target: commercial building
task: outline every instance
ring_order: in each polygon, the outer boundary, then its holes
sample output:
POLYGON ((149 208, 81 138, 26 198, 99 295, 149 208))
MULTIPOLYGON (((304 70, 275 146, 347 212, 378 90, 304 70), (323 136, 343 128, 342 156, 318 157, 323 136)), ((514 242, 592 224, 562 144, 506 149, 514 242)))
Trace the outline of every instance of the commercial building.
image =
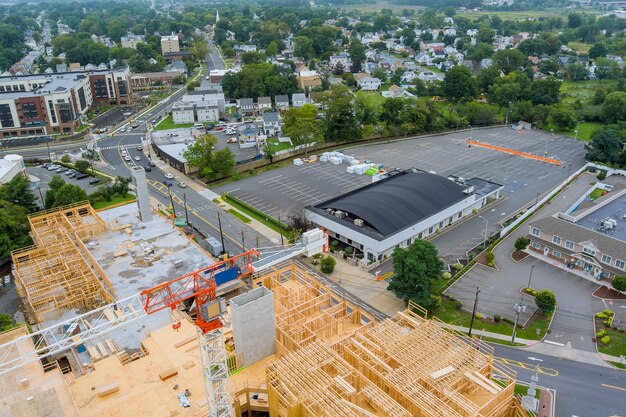
POLYGON ((626 275, 626 181, 617 176, 612 176, 612 185, 599 183, 593 186, 588 193, 569 210, 530 223, 528 237, 530 241, 528 252, 539 259, 552 263, 557 263, 578 274, 601 280, 610 281, 617 275, 626 275), (601 196, 592 200, 596 189, 601 190, 601 196))
POLYGON ((17 175, 26 175, 25 164, 22 156, 14 154, 6 154, 0 161, 0 184, 6 183, 10 181, 17 175))
POLYGON ((179 38, 178 35, 174 35, 173 32, 171 35, 161 36, 161 49, 163 55, 180 52, 179 38))
POLYGON ((204 82, 201 86, 183 96, 180 101, 176 102, 172 109, 172 114, 174 123, 208 122, 217 122, 221 116, 225 114, 225 99, 221 85, 204 82))
POLYGON ((340 241, 353 247, 364 255, 364 262, 381 260, 390 255, 395 248, 408 246, 417 239, 422 239, 435 233, 447 226, 456 223, 500 196, 502 185, 479 178, 465 179, 453 176, 445 177, 415 169, 392 171, 385 177, 371 184, 348 193, 306 208, 308 219, 327 231, 330 239, 340 241))
POLYGON ((121 37, 121 47, 125 48, 129 48, 136 49, 138 44, 143 43, 145 43, 145 36, 143 35, 137 35, 130 33, 125 36, 121 37))
POLYGON ((70 132, 76 129, 81 123, 81 118, 94 103, 109 104, 128 104, 131 100, 130 74, 128 68, 117 70, 103 70, 42 74, 14 77, 0 77, 0 138, 70 132))

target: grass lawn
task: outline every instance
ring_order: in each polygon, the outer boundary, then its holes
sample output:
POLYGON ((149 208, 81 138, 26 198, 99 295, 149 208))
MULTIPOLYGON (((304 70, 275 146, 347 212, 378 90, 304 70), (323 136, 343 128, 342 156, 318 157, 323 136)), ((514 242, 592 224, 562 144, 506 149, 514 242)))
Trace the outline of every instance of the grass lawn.
POLYGON ((156 131, 172 129, 179 128, 189 128, 193 127, 194 123, 176 124, 174 124, 173 119, 171 115, 168 116, 162 119, 154 126, 154 130, 156 131))
POLYGON ((377 12, 381 11, 383 9, 391 9, 393 14, 401 14, 402 10, 406 9, 411 10, 416 12, 420 10, 425 8, 424 6, 408 5, 402 5, 390 3, 382 2, 378 2, 373 4, 348 4, 336 5, 339 9, 348 11, 355 10, 366 13, 377 12))
POLYGON ((131 194, 129 194, 125 197, 115 197, 110 201, 99 201, 94 203, 93 208, 97 210, 97 209, 101 209, 122 203, 127 202, 135 201, 135 196, 131 194))
POLYGON ((592 46, 592 44, 590 44, 579 42, 569 42, 567 46, 574 50, 582 53, 587 54, 592 46))
POLYGON ((621 364, 618 362, 608 361, 608 363, 609 363, 616 367, 620 369, 626 369, 626 365, 625 363, 621 363, 621 364))
MULTIPOLYGON (((603 124, 598 122, 580 122, 579 128, 578 139, 586 142, 590 141, 593 135, 597 130, 603 126, 603 124)), ((546 124, 542 129, 549 132, 553 128, 554 132, 560 134, 568 136, 576 139, 576 134, 575 129, 567 131, 563 131, 559 130, 554 126, 550 124, 546 124)))
POLYGON ((283 150, 290 149, 293 145, 288 142, 279 142, 277 138, 273 140, 267 140, 267 145, 268 143, 269 148, 275 152, 283 150))
POLYGON ((243 222, 247 224, 251 222, 251 219, 246 216, 245 216, 238 211, 233 209, 228 209, 227 211, 234 216, 243 222))
POLYGON ((618 357, 621 355, 626 355, 626 333, 622 333, 611 329, 605 329, 607 334, 610 338, 610 342, 606 345, 599 342, 597 343, 599 352, 610 355, 618 357))
POLYGON ((289 230, 285 227, 279 227, 277 220, 255 208, 248 207, 247 205, 241 203, 236 199, 230 196, 224 196, 223 200, 239 211, 247 216, 260 222, 275 231, 282 234, 289 239, 291 238, 291 234, 289 230))
MULTIPOLYGON (((471 320, 471 314, 457 308, 454 302, 448 299, 442 299, 442 305, 435 313, 436 317, 445 322, 451 324, 465 327, 469 327, 471 320)), ((551 318, 547 317, 542 319, 534 319, 528 327, 524 329, 517 327, 516 337, 532 340, 540 340, 545 334, 551 318), (539 328, 539 334, 536 333, 539 328)), ((476 329, 506 335, 512 335, 513 327, 512 325, 503 321, 496 323, 492 323, 479 320, 474 320, 474 327, 476 329)))
POLYGON ((589 195, 590 198, 594 200, 601 197, 604 190, 603 190, 600 188, 595 188, 589 195))
POLYGON ((486 15, 491 16, 495 15, 499 16, 502 20, 523 20, 529 18, 533 18, 554 16, 558 16, 563 14, 555 11, 544 11, 495 11, 473 12, 466 12, 457 14, 457 16, 461 16, 473 20, 486 15))
POLYGON ((584 81, 563 81, 561 84, 560 92, 563 97, 563 102, 570 104, 573 104, 576 100, 580 100, 584 104, 591 104, 591 100, 595 92, 599 88, 605 88, 607 89, 612 88, 615 81, 611 80, 588 80, 584 81))
MULTIPOLYGON (((528 393, 529 386, 520 384, 516 384, 514 390, 515 395, 526 396, 528 393)), ((536 388, 535 398, 539 399, 540 395, 540 390, 536 388)))

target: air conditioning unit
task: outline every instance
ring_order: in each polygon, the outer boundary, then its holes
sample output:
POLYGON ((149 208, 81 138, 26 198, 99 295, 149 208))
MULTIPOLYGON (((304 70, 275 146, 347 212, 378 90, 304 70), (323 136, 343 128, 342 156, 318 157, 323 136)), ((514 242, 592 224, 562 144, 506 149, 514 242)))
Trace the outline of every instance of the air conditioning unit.
POLYGON ((340 219, 342 219, 346 217, 346 213, 342 212, 344 211, 337 210, 336 212, 335 210, 334 216, 340 219))
POLYGON ((601 221, 601 227, 607 230, 611 230, 615 228, 617 224, 617 221, 614 219, 610 218, 606 218, 601 221))
POLYGON ((363 227, 364 225, 364 221, 361 219, 355 219, 354 221, 354 225, 359 227, 363 227))

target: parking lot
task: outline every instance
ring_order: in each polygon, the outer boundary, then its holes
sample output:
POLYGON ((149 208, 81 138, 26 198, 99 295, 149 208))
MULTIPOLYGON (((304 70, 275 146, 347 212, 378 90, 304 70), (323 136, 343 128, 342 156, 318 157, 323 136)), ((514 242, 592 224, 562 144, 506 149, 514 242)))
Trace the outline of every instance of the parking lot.
POLYGON ((94 124, 95 129, 99 129, 109 127, 113 127, 121 122, 126 119, 130 117, 130 115, 124 115, 132 111, 132 106, 128 105, 120 105, 92 119, 90 123, 94 124))
POLYGON ((39 192, 37 190, 38 187, 45 199, 45 194, 48 189, 48 184, 54 175, 58 175, 67 183, 78 185, 85 190, 87 194, 93 193, 97 189, 99 185, 90 185, 89 182, 94 177, 88 177, 81 180, 78 180, 74 178, 70 178, 63 173, 59 174, 53 171, 49 171, 45 168, 39 166, 35 167, 27 167, 26 171, 30 175, 39 179, 39 182, 33 181, 34 185, 35 195, 40 198, 39 192))
MULTIPOLYGON (((565 179, 569 171, 573 172, 584 164, 584 148, 581 142, 539 131, 516 132, 509 128, 496 128, 413 139, 346 149, 345 153, 361 159, 383 164, 386 169, 415 167, 445 176, 452 174, 466 178, 479 177, 504 184, 503 198, 490 210, 484 214, 492 228, 498 223, 534 202, 538 193, 543 194, 565 179), (469 147, 466 141, 471 135, 473 139, 494 145, 542 156, 547 152, 547 156, 564 162, 560 166, 475 146, 469 147)), ((348 174, 346 164, 336 166, 324 161, 300 166, 289 166, 217 188, 213 191, 220 193, 227 192, 273 217, 280 213, 282 218, 294 213, 302 207, 331 198, 367 184, 371 181, 371 176, 348 174)), ((443 245, 442 249, 444 254, 458 250, 458 238, 452 238, 452 242, 443 245)), ((485 224, 481 222, 483 231, 485 224)))

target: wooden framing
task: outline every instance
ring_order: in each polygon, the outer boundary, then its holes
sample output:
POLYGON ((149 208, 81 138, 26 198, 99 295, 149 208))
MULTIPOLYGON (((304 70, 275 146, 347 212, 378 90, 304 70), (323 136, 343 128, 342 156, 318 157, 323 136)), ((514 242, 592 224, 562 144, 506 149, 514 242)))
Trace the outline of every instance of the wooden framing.
POLYGON ((32 319, 38 323, 55 318, 72 309, 90 309, 115 301, 115 295, 113 286, 104 272, 83 243, 106 230, 106 224, 87 202, 82 202, 33 214, 28 217, 35 245, 13 251, 12 257, 18 292, 23 299, 32 319))
POLYGON ((276 320, 276 360, 267 366, 267 382, 270 417, 341 416, 512 417, 520 413, 514 396, 515 372, 494 362, 492 349, 487 344, 476 345, 475 341, 442 327, 437 321, 423 319, 416 311, 420 307, 414 306, 378 323, 358 308, 333 294, 330 288, 318 282, 310 271, 294 263, 272 271, 254 280, 254 285, 264 285, 274 292, 276 320))

